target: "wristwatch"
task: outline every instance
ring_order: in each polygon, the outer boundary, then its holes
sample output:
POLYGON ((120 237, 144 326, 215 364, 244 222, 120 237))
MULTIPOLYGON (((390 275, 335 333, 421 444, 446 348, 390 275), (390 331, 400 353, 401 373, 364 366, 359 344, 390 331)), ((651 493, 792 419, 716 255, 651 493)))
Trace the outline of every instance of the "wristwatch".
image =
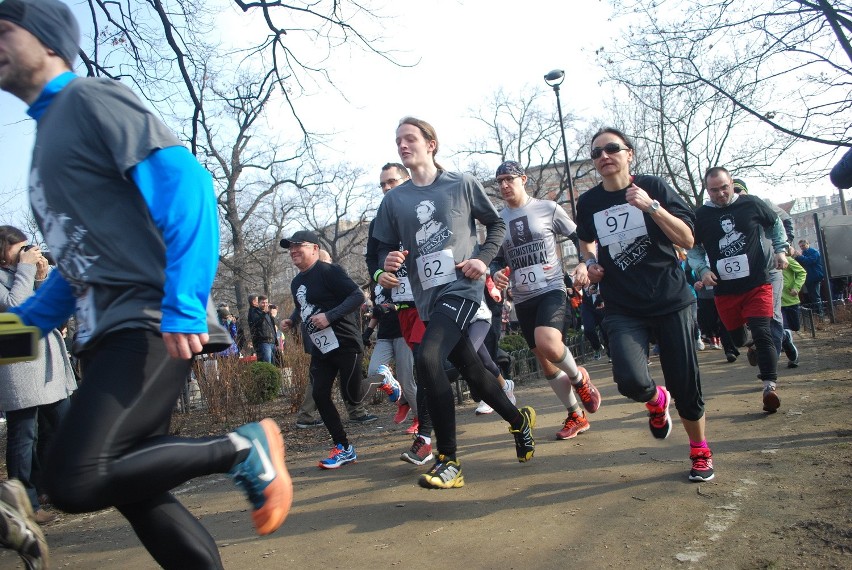
POLYGON ((647 211, 647 213, 652 214, 656 213, 660 208, 660 204, 657 200, 653 200, 650 205, 647 211))

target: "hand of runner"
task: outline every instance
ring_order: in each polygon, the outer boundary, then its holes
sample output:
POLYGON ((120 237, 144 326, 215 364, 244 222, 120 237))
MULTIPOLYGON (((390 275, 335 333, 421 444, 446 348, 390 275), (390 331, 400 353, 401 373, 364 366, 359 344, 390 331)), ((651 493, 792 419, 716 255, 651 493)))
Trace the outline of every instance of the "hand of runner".
POLYGON ((588 271, 584 263, 581 262, 577 265, 572 273, 572 281, 575 287, 580 288, 588 286, 590 282, 588 271))
POLYGON ((587 272, 588 278, 590 283, 595 284, 600 282, 604 277, 605 272, 603 266, 598 263, 594 263, 589 267, 587 268, 587 272))
POLYGON ((407 249, 403 251, 391 251, 385 259, 384 267, 384 271, 394 273, 399 270, 409 252, 407 249))
POLYGON ((293 322, 292 320, 288 318, 289 319, 282 319, 280 323, 282 330, 288 330, 293 327, 293 322))
POLYGON ((717 286, 717 281, 716 277, 712 271, 707 271, 703 277, 702 276, 702 281, 705 286, 717 286))
POLYGON ((317 329, 321 330, 327 328, 330 324, 329 320, 324 313, 319 313, 309 318, 317 329))
POLYGON ((386 271, 379 275, 378 284, 384 288, 390 289, 399 286, 399 281, 394 273, 386 271))
POLYGON ((506 266, 505 268, 498 271, 493 274, 494 283, 500 288, 504 290, 508 288, 509 282, 509 278, 511 271, 510 267, 506 266))
POLYGON ((786 269, 789 264, 786 256, 784 252, 780 252, 775 254, 775 260, 776 268, 780 270, 786 269))
POLYGON ((465 277, 472 279, 478 279, 487 272, 487 267, 484 262, 475 258, 471 258, 456 265, 456 269, 461 270, 465 277))
POLYGON ((646 212, 651 205, 653 201, 646 191, 632 183, 627 189, 625 196, 626 201, 639 209, 643 212, 646 212))
POLYGON ((206 333, 199 334, 191 333, 171 333, 163 332, 162 336, 168 352, 171 358, 187 360, 191 358, 202 351, 203 344, 207 343, 210 336, 206 333))

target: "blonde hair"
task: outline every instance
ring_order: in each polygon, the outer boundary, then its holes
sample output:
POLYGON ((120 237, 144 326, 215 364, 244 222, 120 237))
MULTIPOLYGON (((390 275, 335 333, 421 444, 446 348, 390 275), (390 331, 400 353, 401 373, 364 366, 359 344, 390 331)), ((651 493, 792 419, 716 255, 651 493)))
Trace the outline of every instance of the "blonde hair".
POLYGON ((432 125, 425 121, 411 116, 407 116, 400 119, 399 126, 405 124, 413 126, 419 129, 424 138, 428 142, 435 141, 435 148, 433 152, 433 162, 436 168, 440 171, 445 171, 445 169, 434 159, 438 152, 439 144, 436 131, 432 125))

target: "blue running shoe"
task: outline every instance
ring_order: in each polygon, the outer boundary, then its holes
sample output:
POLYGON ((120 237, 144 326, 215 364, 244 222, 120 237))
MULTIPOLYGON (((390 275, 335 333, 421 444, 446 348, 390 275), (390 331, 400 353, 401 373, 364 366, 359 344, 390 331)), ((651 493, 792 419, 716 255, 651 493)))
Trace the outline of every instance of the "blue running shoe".
POLYGON ((318 465, 320 468, 327 469, 336 469, 348 463, 352 463, 356 461, 357 457, 354 446, 350 444, 347 448, 344 448, 342 444, 337 444, 330 452, 328 458, 321 460, 318 465))
POLYGON ((394 377, 389 367, 385 365, 380 365, 376 372, 384 377, 382 384, 378 388, 387 394, 390 402, 397 402, 400 398, 402 394, 402 390, 400 384, 394 377))
POLYGON ((280 429, 274 420, 268 418, 261 421, 244 425, 236 429, 235 433, 249 441, 252 447, 246 459, 232 468, 230 474, 236 483, 247 495, 254 508, 252 518, 258 534, 265 535, 273 532, 282 525, 292 505, 293 493, 292 481, 284 462, 285 456, 284 444, 280 429))

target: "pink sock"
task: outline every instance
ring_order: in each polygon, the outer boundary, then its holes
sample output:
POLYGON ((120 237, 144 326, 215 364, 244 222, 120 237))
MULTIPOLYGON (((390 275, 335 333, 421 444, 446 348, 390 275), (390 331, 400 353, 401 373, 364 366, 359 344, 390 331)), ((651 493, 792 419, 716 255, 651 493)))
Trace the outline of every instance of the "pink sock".
POLYGON ((707 444, 706 439, 699 442, 695 442, 691 440, 689 442, 691 448, 708 449, 709 447, 707 444))
POLYGON ((661 387, 657 385, 657 395, 653 405, 656 407, 661 407, 665 400, 663 391, 661 387))

